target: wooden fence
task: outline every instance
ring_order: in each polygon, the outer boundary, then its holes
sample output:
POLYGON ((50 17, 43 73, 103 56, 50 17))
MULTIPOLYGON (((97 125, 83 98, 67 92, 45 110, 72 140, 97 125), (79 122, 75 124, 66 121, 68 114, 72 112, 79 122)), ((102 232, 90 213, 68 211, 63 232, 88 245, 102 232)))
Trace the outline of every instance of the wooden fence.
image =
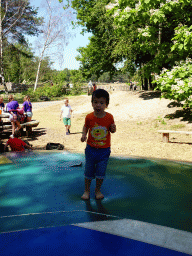
POLYGON ((98 84, 97 86, 98 90, 100 87, 100 89, 104 89, 108 91, 128 91, 130 90, 130 86, 125 84, 119 84, 121 85, 114 84, 116 85, 112 84, 106 84, 108 85, 100 84, 102 85, 98 84))

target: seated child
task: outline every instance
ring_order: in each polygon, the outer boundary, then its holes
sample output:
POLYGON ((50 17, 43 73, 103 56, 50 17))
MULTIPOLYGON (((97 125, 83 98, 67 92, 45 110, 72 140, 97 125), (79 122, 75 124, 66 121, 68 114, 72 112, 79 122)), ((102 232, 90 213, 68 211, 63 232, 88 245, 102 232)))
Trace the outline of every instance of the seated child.
POLYGON ((5 145, 4 150, 5 152, 6 150, 6 149, 8 146, 9 145, 11 149, 11 151, 24 151, 26 149, 32 149, 32 147, 28 145, 23 141, 20 139, 18 138, 22 135, 21 134, 19 130, 16 130, 14 133, 14 137, 9 139, 5 145))
POLYGON ((19 107, 19 105, 17 101, 15 101, 13 95, 9 95, 8 97, 8 101, 9 101, 6 106, 6 112, 9 112, 10 114, 10 118, 9 118, 11 122, 12 126, 12 135, 13 135, 16 129, 17 126, 19 130, 20 128, 21 130, 20 121, 17 115, 17 110, 19 107))

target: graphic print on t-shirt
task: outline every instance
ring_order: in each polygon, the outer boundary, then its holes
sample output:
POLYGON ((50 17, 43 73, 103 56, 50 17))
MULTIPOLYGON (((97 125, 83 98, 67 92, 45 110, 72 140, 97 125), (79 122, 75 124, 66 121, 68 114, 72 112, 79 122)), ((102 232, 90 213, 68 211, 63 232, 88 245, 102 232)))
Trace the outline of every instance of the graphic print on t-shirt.
POLYGON ((108 133, 107 128, 103 126, 98 126, 97 122, 93 128, 92 127, 91 134, 92 136, 95 140, 95 144, 100 145, 104 145, 107 143, 103 142, 106 140, 106 137, 108 133), (103 141, 100 141, 101 140, 103 141))

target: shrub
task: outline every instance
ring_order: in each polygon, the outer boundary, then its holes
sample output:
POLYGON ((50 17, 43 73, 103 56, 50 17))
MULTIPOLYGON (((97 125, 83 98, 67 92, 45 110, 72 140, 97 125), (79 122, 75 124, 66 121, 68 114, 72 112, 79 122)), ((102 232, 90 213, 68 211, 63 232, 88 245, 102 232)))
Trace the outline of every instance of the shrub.
POLYGON ((183 104, 181 104, 183 108, 191 108, 192 106, 192 60, 188 58, 186 61, 181 61, 176 63, 176 64, 171 70, 163 69, 159 76, 157 74, 156 79, 156 80, 152 82, 157 84, 155 90, 160 89, 162 93, 162 97, 172 100, 176 101, 183 104))
POLYGON ((31 99, 36 100, 43 96, 46 96, 50 98, 55 97, 60 97, 65 94, 65 87, 64 89, 62 85, 55 85, 51 86, 48 84, 47 84, 42 87, 38 87, 35 92, 34 92, 33 88, 28 89, 25 93, 25 95, 29 95, 31 99))

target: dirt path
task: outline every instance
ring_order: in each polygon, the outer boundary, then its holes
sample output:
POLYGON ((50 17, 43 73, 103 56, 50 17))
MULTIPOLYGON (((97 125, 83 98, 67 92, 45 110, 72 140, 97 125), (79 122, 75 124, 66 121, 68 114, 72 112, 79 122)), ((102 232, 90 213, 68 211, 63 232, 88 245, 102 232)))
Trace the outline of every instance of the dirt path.
MULTIPOLYGON (((175 107, 168 107, 169 100, 159 98, 159 94, 154 92, 122 92, 112 92, 110 95, 110 103, 107 111, 113 114, 117 127, 117 132, 112 135, 112 155, 150 157, 172 159, 182 161, 191 161, 192 151, 192 136, 174 134, 170 136, 171 143, 162 143, 162 135, 157 132, 157 130, 162 129, 187 130, 192 132, 192 124, 187 120, 182 122, 182 117, 170 119, 164 119, 167 114, 173 115, 175 112, 180 113, 181 108, 175 107)), ((83 95, 83 96, 70 97, 70 104, 74 111, 72 121, 71 135, 67 136, 66 137, 63 123, 59 119, 60 113, 60 109, 63 103, 59 102, 46 106, 34 108, 34 114, 33 118, 40 121, 40 123, 38 127, 34 129, 34 136, 27 139, 34 147, 36 149, 45 149, 47 142, 55 142, 63 144, 68 151, 75 152, 84 152, 85 144, 80 142, 82 128, 86 114, 92 111, 91 100, 91 96, 83 95)))

